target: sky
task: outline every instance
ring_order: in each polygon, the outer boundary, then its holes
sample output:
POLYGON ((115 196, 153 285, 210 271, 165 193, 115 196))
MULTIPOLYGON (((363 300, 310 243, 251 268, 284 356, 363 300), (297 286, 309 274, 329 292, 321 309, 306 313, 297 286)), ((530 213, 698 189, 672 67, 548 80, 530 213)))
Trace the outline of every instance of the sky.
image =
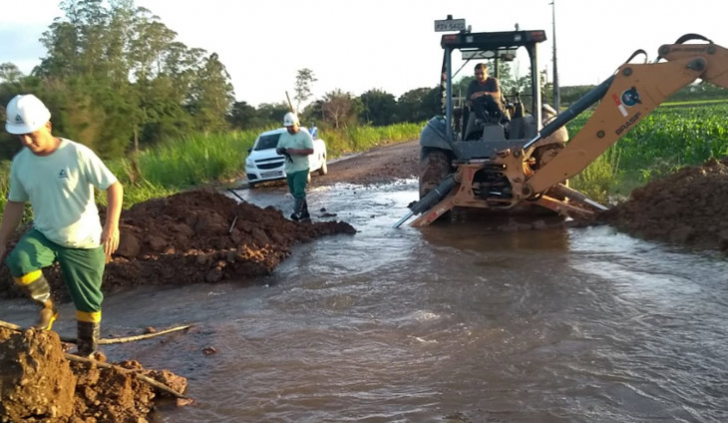
MULTIPOLYGON (((443 56, 440 41, 442 34, 434 32, 434 21, 451 16, 464 19, 474 32, 511 31, 517 23, 521 30, 545 29, 548 40, 540 45, 539 68, 552 72, 553 39, 552 0, 463 1, 459 0, 314 0, 299 1, 222 0, 136 0, 134 4, 149 9, 188 46, 217 53, 231 77, 237 100, 255 105, 285 101, 285 92, 293 93, 297 70, 311 68, 318 80, 312 85, 315 99, 337 88, 357 96, 371 89, 379 89, 398 96, 411 89, 436 86, 443 56)), ((560 86, 596 84, 607 78, 637 49, 644 49, 654 61, 659 45, 672 43, 685 33, 698 33, 723 46, 728 46, 728 0, 555 0, 557 60, 560 86)), ((63 15, 56 0, 0 0, 0 63, 13 62, 27 75, 47 52, 38 40, 55 18, 63 15)), ((521 48, 520 68, 523 76, 527 71, 527 56, 521 48)), ((462 71, 470 75, 473 67, 469 65, 462 71)), ((461 63, 459 54, 454 54, 456 66, 461 63)))

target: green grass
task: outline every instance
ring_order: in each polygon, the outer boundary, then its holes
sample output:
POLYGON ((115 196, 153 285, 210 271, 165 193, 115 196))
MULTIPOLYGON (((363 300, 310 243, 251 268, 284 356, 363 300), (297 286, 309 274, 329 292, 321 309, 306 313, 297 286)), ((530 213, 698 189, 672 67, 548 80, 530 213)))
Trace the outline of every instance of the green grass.
MULTIPOLYGON (((134 204, 150 199, 169 195, 186 189, 233 180, 244 174, 244 163, 248 153, 259 133, 270 128, 258 130, 236 131, 220 134, 194 134, 181 139, 167 141, 156 147, 141 152, 137 159, 139 173, 135 171, 131 157, 109 161, 106 164, 124 186, 124 206, 127 208, 134 204)), ((361 126, 338 130, 321 131, 320 135, 326 142, 329 159, 348 153, 364 151, 376 146, 418 138, 423 124, 398 124, 384 127, 361 126)), ((9 162, 0 163, 0 210, 4 209, 9 185, 9 162)), ((98 192, 96 197, 99 204, 106 205, 106 194, 98 192)))
POLYGON ((669 102, 663 103, 660 107, 674 107, 697 106, 706 106, 715 105, 728 104, 728 99, 712 99, 710 100, 692 100, 669 102))
POLYGON ((321 137, 326 141, 328 154, 331 158, 350 153, 364 151, 374 147, 386 144, 400 142, 417 139, 425 123, 403 123, 383 127, 359 126, 337 130, 329 130, 321 133, 321 137))
MULTIPOLYGON (((720 102, 710 105, 700 102, 702 106, 660 107, 642 120, 638 125, 571 181, 572 186, 601 201, 607 201, 613 195, 626 195, 634 188, 685 165, 698 165, 709 158, 728 155, 728 104, 720 102)), ((215 134, 196 134, 180 139, 166 142, 159 146, 139 153, 138 162, 142 178, 135 178, 130 157, 106 163, 125 186, 125 207, 151 198, 169 195, 188 188, 228 181, 241 176, 244 172, 244 160, 260 130, 215 134)), ((385 127, 354 127, 338 130, 321 131, 321 137, 326 141, 329 158, 370 149, 385 144, 417 139, 423 124, 397 124, 385 127)), ((8 187, 8 162, 0 164, 0 207, 4 208, 8 187)), ((572 138, 591 116, 585 112, 567 125, 572 138)), ((97 196, 100 203, 105 203, 105 194, 97 196)))
MULTIPOLYGON (((685 165, 698 165, 712 157, 722 157, 728 154, 728 104, 718 103, 708 106, 660 107, 646 117, 631 131, 619 140, 603 155, 572 180, 572 186, 604 201, 606 196, 627 194, 634 188, 648 182, 652 179, 666 175, 685 165)), ((591 115, 585 112, 567 125, 572 139, 591 115)))

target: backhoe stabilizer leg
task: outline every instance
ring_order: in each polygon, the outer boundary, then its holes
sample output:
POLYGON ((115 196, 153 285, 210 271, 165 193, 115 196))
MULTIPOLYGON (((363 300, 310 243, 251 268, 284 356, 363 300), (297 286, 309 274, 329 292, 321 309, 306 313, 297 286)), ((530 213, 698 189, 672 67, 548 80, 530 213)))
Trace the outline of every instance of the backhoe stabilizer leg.
POLYGON ((609 209, 609 208, 589 198, 584 194, 578 191, 563 184, 559 184, 551 190, 562 195, 572 201, 585 204, 597 210, 601 211, 605 211, 609 209))
POLYGON ((587 209, 574 204, 569 203, 546 195, 544 195, 534 202, 534 203, 540 206, 556 212, 563 216, 574 218, 576 216, 584 218, 590 218, 595 214, 591 209, 587 209))
MULTIPOLYGON (((455 175, 458 173, 454 173, 447 176, 436 188, 431 191, 423 198, 409 207, 411 211, 394 225, 394 228, 397 228, 407 220, 414 215, 418 215, 427 212, 444 199, 453 189, 457 184, 455 175)), ((436 217, 435 218, 448 210, 445 210, 436 217)))
POLYGON ((451 195, 446 198, 424 213, 414 221, 412 222, 411 227, 422 227, 430 225, 432 223, 445 213, 450 210, 454 208, 454 202, 451 195))

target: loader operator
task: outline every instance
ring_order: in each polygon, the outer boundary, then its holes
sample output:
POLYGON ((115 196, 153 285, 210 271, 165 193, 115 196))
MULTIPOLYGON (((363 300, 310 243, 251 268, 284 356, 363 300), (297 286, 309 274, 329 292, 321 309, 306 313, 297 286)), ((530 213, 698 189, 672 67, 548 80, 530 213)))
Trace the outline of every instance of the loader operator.
POLYGON ((498 123, 502 120, 508 120, 502 100, 502 95, 498 79, 488 76, 488 71, 485 63, 480 63, 475 66, 475 78, 468 87, 467 95, 468 103, 476 115, 476 118, 484 122, 498 123))
POLYGON ((89 356, 96 351, 100 328, 102 299, 101 284, 107 256, 115 252, 119 244, 119 219, 122 205, 123 189, 121 185, 100 159, 88 148, 75 142, 52 136, 51 113, 35 95, 18 95, 11 100, 6 109, 7 120, 5 127, 8 133, 18 136, 24 148, 13 157, 10 173, 10 187, 0 226, 0 257, 5 255, 9 239, 22 220, 25 203, 29 201, 34 214, 33 227, 22 236, 5 261, 17 285, 42 307, 36 327, 48 331, 59 314, 52 301, 49 284, 41 269, 59 262, 63 279, 69 290, 76 309, 78 355, 89 356), (102 228, 94 198, 94 187, 106 191, 108 204, 105 224, 102 228))
POLYGON ((294 112, 289 112, 284 116, 283 124, 286 128, 287 132, 282 133, 277 144, 277 153, 286 156, 285 167, 284 167, 287 179, 289 189, 294 199, 294 209, 291 219, 295 221, 310 219, 306 198, 306 188, 309 171, 309 155, 313 154, 313 139, 307 130, 301 130, 299 121, 297 116, 294 112))

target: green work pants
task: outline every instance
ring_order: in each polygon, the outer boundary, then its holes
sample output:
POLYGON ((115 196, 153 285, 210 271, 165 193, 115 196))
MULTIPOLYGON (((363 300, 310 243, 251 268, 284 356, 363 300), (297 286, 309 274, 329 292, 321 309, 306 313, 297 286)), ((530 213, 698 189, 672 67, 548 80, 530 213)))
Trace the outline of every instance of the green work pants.
POLYGON ((293 197, 297 199, 305 199, 306 195, 306 188, 308 176, 309 171, 305 170, 291 173, 286 175, 289 190, 293 197))
POLYGON ((105 255, 102 246, 91 249, 78 249, 65 247, 49 241, 45 236, 35 229, 32 229, 22 237, 13 250, 5 260, 13 277, 18 278, 51 265, 57 261, 60 266, 64 282, 68 287, 73 301, 77 310, 86 313, 93 313, 101 311, 103 296, 101 289, 102 279, 105 266, 105 255))

